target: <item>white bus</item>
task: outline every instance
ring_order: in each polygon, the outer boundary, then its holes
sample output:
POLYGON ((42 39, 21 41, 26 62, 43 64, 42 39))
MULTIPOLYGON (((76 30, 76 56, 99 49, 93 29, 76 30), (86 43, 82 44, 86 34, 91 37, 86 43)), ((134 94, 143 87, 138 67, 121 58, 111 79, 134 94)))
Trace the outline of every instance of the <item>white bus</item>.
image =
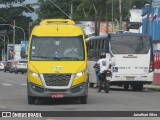
MULTIPOLYGON (((111 85, 115 85, 122 86, 127 90, 130 86, 136 91, 142 91, 143 89, 143 85, 146 84, 151 84, 153 80, 154 65, 153 54, 152 41, 151 36, 138 33, 122 33, 118 34, 111 34, 108 40, 108 35, 104 36, 102 36, 92 37, 88 42, 87 40, 88 46, 88 51, 90 51, 91 48, 95 49, 96 47, 95 57, 98 53, 97 48, 98 45, 96 41, 103 40, 104 40, 103 44, 104 46, 109 46, 109 51, 111 57, 112 71, 112 78, 110 82, 111 85), (106 41, 109 40, 109 42, 106 41)), ((94 59, 93 60, 93 56, 91 60, 89 57, 88 61, 89 74, 89 79, 90 85, 92 88, 93 82, 94 84, 96 78, 93 74, 92 67, 94 59)), ((108 48, 106 47, 105 47, 103 53, 105 50, 107 54, 108 48)), ((90 54, 91 52, 87 52, 90 54)), ((97 60, 96 58, 95 61, 97 60)))

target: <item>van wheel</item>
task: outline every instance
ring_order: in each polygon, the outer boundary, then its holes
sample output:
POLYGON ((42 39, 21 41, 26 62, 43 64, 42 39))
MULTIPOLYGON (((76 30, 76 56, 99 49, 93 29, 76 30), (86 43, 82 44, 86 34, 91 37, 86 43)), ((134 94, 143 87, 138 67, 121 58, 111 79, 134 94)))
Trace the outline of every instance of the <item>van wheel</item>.
POLYGON ((132 85, 132 87, 133 91, 137 91, 137 86, 136 85, 132 85))
POLYGON ((28 104, 35 104, 36 98, 37 97, 28 96, 28 104))
POLYGON ((89 87, 92 88, 93 88, 94 84, 95 83, 89 83, 89 87))
POLYGON ((80 103, 83 104, 87 104, 87 96, 82 96, 84 97, 80 97, 80 103))

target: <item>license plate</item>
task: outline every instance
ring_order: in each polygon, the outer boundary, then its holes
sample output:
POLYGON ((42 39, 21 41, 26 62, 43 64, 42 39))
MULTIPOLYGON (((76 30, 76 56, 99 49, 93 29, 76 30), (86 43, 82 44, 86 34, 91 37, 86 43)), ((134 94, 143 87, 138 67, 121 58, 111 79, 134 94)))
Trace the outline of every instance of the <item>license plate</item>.
POLYGON ((134 80, 136 78, 134 77, 126 77, 126 80, 134 80))
POLYGON ((53 94, 52 93, 51 98, 63 98, 65 96, 62 94, 53 94))

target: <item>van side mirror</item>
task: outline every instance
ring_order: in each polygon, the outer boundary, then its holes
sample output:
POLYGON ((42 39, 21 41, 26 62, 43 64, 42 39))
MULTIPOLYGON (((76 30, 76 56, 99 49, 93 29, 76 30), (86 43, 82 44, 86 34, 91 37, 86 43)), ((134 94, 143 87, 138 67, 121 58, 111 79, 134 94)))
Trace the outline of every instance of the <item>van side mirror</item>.
POLYGON ((94 57, 96 52, 95 49, 90 49, 89 52, 89 57, 94 57))
POLYGON ((115 66, 116 62, 116 61, 115 57, 112 57, 111 60, 111 65, 114 66, 115 66))

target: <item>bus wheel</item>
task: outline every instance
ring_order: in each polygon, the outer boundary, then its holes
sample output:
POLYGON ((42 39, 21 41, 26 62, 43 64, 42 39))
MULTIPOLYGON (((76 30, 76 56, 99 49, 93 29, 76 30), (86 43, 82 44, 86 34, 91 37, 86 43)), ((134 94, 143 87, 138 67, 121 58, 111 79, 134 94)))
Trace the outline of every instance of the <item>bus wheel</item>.
POLYGON ((82 96, 84 97, 80 97, 80 103, 83 104, 87 104, 87 96, 82 96))
POLYGON ((143 84, 139 84, 137 87, 138 92, 139 91, 143 91, 143 84))
POLYGON ((94 84, 95 83, 89 83, 89 87, 92 88, 93 88, 94 84))
POLYGON ((35 104, 36 98, 37 97, 28 96, 28 104, 35 104))
POLYGON ((124 87, 125 90, 128 90, 129 86, 128 84, 125 84, 124 87))
POLYGON ((132 85, 132 87, 133 91, 137 91, 137 85, 132 85))

